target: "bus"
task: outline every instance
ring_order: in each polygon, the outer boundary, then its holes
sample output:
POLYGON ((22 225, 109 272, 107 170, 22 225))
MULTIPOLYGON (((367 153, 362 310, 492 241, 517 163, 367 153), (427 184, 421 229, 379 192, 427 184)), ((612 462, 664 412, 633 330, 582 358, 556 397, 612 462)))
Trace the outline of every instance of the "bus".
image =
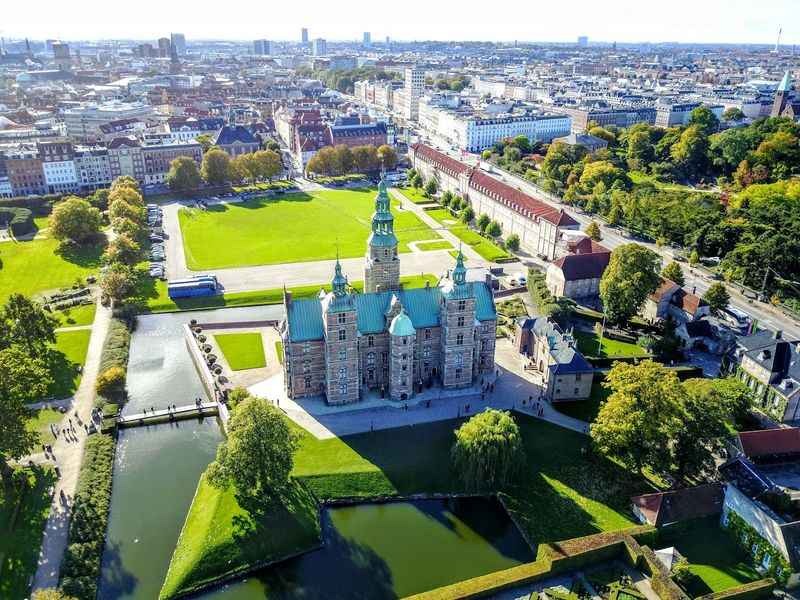
POLYGON ((729 325, 740 330, 741 332, 745 332, 748 328, 751 320, 748 314, 738 309, 729 306, 720 311, 720 319, 729 325))
POLYGON ((183 279, 172 280, 168 282, 168 294, 171 299, 215 295, 218 291, 218 283, 216 277, 212 275, 203 275, 195 277, 183 279))

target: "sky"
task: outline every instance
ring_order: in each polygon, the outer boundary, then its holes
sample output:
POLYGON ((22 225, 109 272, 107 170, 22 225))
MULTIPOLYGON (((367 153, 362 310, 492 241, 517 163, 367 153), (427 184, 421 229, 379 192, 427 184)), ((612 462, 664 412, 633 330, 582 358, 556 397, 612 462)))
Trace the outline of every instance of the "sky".
POLYGON ((308 27, 310 38, 321 37, 330 40, 361 39, 363 31, 371 31, 373 40, 383 40, 387 35, 396 40, 462 40, 574 42, 579 35, 587 35, 590 40, 612 42, 755 43, 774 44, 779 26, 783 27, 782 43, 800 45, 800 0, 666 0, 507 0, 503 3, 472 0, 301 0, 297 2, 274 0, 241 0, 230 2, 215 0, 139 0, 123 2, 112 0, 41 0, 34 2, 4 0, 0 16, 0 35, 11 38, 26 37, 37 39, 155 39, 171 32, 183 32, 188 39, 275 40, 298 40, 300 27, 308 27))

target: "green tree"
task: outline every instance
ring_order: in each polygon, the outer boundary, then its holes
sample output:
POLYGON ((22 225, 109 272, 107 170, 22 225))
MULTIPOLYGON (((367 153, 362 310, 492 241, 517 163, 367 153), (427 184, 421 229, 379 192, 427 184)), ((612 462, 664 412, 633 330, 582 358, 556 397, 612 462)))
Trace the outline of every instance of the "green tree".
POLYGON ((336 155, 335 150, 331 147, 323 147, 311 157, 306 166, 306 171, 319 175, 329 176, 335 174, 336 164, 336 155))
POLYGON ((132 269, 126 265, 119 263, 113 263, 101 273, 99 284, 102 293, 107 297, 118 302, 126 297, 134 290, 136 278, 132 269))
POLYGON ((196 140, 201 146, 203 153, 207 152, 212 148, 214 141, 213 137, 208 134, 202 134, 197 136, 196 140))
POLYGON ((34 591, 30 600, 78 600, 74 597, 68 595, 62 591, 55 588, 45 588, 34 591))
POLYGON ((113 222, 119 219, 128 219, 140 225, 144 225, 146 218, 146 210, 143 205, 133 204, 123 197, 114 198, 112 193, 112 200, 108 212, 109 219, 113 222))
POLYGON ((413 188, 418 189, 422 187, 424 183, 423 179, 419 173, 416 173, 409 181, 413 188))
POLYGON ((698 126, 706 136, 716 132, 719 126, 719 121, 715 114, 707 107, 701 105, 693 110, 690 115, 689 126, 698 126))
POLYGON ((357 146, 352 149, 354 162, 354 168, 356 172, 363 173, 371 173, 379 170, 381 165, 376 148, 372 145, 366 145, 362 146, 357 146))
POLYGON ((431 178, 425 185, 425 189, 424 190, 427 197, 433 197, 437 193, 438 189, 438 185, 435 179, 431 178))
POLYGON ((481 232, 485 232, 487 228, 491 221, 490 217, 483 212, 478 218, 476 223, 478 228, 481 232))
POLYGON ((215 461, 210 465, 207 472, 209 482, 216 487, 224 488, 232 484, 241 495, 268 495, 279 494, 286 489, 293 464, 293 453, 298 444, 296 437, 290 429, 284 416, 278 409, 257 398, 249 398, 240 402, 233 411, 229 421, 227 438, 218 447, 215 461))
POLYGON ((678 262, 672 260, 662 271, 662 276, 667 279, 677 284, 681 287, 685 285, 685 277, 682 268, 678 262))
POLYGON ((475 215, 474 211, 471 206, 466 206, 461 213, 460 218, 462 222, 468 224, 474 219, 475 215))
POLYGON ((37 358, 45 358, 48 350, 48 345, 56 343, 55 329, 59 323, 52 317, 37 303, 22 294, 14 293, 8 299, 0 312, 0 350, 15 345, 22 347, 30 355, 37 358))
POLYGON ((670 153, 675 164, 686 177, 695 177, 704 174, 707 170, 709 143, 708 137, 701 125, 692 125, 682 133, 679 141, 671 147, 670 153))
POLYGON ((518 148, 521 153, 526 154, 531 153, 531 146, 529 138, 524 135, 519 135, 514 137, 511 143, 512 143, 514 147, 518 148))
POLYGON ((616 142, 616 136, 609 130, 599 126, 590 129, 588 133, 593 136, 601 139, 607 142, 612 147, 616 142))
POLYGON ((230 177, 230 157, 226 152, 218 148, 212 148, 204 154, 201 166, 201 176, 204 181, 210 185, 218 186, 223 185, 229 181, 230 177))
POLYGON ((111 185, 110 192, 113 193, 123 188, 128 188, 141 195, 141 190, 138 181, 130 176, 126 175, 118 177, 113 181, 111 185))
POLYGON ((398 162, 398 158, 396 150, 390 146, 385 144, 378 147, 377 154, 379 160, 383 168, 388 171, 395 169, 398 162))
POLYGON ((283 167, 280 155, 272 150, 261 150, 253 153, 253 157, 257 170, 258 179, 266 179, 270 181, 282 172, 283 167))
POLYGON ((602 235, 600 227, 598 223, 594 220, 589 223, 585 231, 585 232, 591 240, 598 242, 602 240, 602 235))
POLYGON ((649 294, 656 289, 660 281, 659 273, 661 260, 658 254, 636 243, 630 243, 615 248, 612 252, 609 264, 602 276, 599 287, 601 300, 608 318, 615 323, 623 323, 636 314, 649 294))
POLYGON ((633 170, 639 170, 646 171, 655 158, 654 148, 648 132, 639 130, 631 134, 627 138, 627 150, 626 155, 629 168, 633 170))
POLYGON ((727 122, 734 122, 739 121, 745 118, 744 114, 740 108, 732 106, 728 108, 723 112, 722 119, 727 122))
POLYGON ((508 161, 513 163, 518 162, 521 158, 522 154, 519 148, 512 146, 505 146, 503 157, 508 161))
POLYGON ((500 224, 496 221, 492 220, 486 228, 485 233, 493 238, 499 237, 502 233, 502 229, 500 224))
POLYGON ((141 260, 141 246, 133 239, 129 235, 121 234, 111 241, 106 248, 104 256, 107 263, 120 263, 133 266, 141 260))
POLYGON ((710 310, 713 314, 718 314, 719 312, 727 307, 730 301, 730 296, 724 284, 720 282, 714 282, 707 290, 703 296, 703 300, 708 303, 710 310))
POLYGON ((0 351, 0 474, 6 486, 11 486, 13 472, 9 462, 18 460, 32 451, 39 438, 36 432, 28 430, 27 424, 32 415, 25 403, 30 400, 45 396, 52 380, 44 359, 34 358, 21 347, 15 345, 0 351))
POLYGON ((520 239, 518 235, 514 233, 509 236, 506 241, 506 247, 511 250, 516 252, 520 246, 520 239))
POLYGON ((647 467, 658 473, 667 471, 672 463, 668 450, 670 442, 682 426, 686 393, 675 372, 651 360, 644 360, 639 365, 616 362, 606 376, 603 386, 611 392, 590 429, 591 439, 601 453, 640 473, 647 467))
POLYGON ((183 156, 175 158, 171 163, 169 172, 166 177, 166 181, 171 190, 185 193, 199 188, 202 182, 201 176, 196 162, 190 157, 183 156))
POLYGON ((347 174, 352 172, 354 164, 353 154, 350 148, 343 144, 339 144, 334 149, 334 170, 339 175, 347 174))
POLYGON ((105 211, 108 207, 110 190, 108 189, 98 189, 90 195, 87 199, 91 205, 101 211, 105 211))
POLYGON ((493 409, 487 409, 473 417, 455 431, 456 440, 451 451, 455 469, 467 489, 472 490, 488 489, 493 490, 503 487, 512 483, 521 471, 525 457, 521 434, 519 428, 510 413, 493 409))
POLYGON ((81 244, 91 241, 96 240, 100 232, 102 224, 102 217, 99 210, 85 200, 75 197, 70 197, 54 206, 49 223, 49 234, 58 241, 81 244))
POLYGON ((700 256, 696 249, 693 249, 689 257, 689 264, 693 266, 699 265, 700 261, 700 256))

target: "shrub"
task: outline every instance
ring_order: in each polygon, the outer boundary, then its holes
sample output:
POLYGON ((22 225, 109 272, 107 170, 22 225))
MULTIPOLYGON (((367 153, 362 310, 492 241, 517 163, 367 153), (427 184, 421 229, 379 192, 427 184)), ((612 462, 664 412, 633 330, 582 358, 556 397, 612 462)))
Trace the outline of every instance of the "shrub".
POLYGON ((97 378, 95 389, 98 394, 107 397, 117 393, 124 391, 126 379, 126 372, 124 368, 119 366, 114 366, 102 372, 97 378))
POLYGON ((512 234, 506 239, 506 244, 507 248, 513 251, 517 251, 520 246, 520 237, 516 234, 512 234))
MULTIPOLYGON (((106 339, 102 351, 99 370, 101 374, 98 378, 98 385, 105 374, 111 374, 112 369, 121 369, 123 373, 123 384, 120 388, 106 387, 101 391, 97 388, 98 397, 94 405, 101 407, 109 400, 119 403, 124 402, 124 384, 129 354, 130 338, 130 331, 128 325, 122 320, 115 317, 111 321, 106 339)), ((118 375, 114 375, 108 382, 119 381, 118 375)))
POLYGON ((8 227, 15 236, 21 236, 30 233, 34 230, 34 223, 32 211, 26 208, 18 207, 4 207, 0 206, 0 224, 8 224, 8 227))
POLYGON ((494 238, 498 237, 502 234, 502 229, 500 225, 497 221, 491 221, 485 230, 486 234, 494 238))

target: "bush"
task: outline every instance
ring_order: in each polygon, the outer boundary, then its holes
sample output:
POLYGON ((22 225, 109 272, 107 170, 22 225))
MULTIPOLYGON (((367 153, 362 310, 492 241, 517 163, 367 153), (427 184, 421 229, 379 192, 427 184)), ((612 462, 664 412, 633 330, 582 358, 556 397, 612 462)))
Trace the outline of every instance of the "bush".
MULTIPOLYGON (((130 341, 130 331, 128 325, 122 320, 115 317, 111 322, 101 355, 100 366, 100 374, 97 384, 107 374, 113 375, 112 369, 121 369, 124 375, 127 371, 130 341)), ((103 392, 97 389, 98 397, 94 404, 101 408, 108 400, 119 403, 124 402, 124 382, 125 378, 123 375, 123 385, 119 389, 112 386, 104 388, 103 392)), ((119 382, 119 375, 114 375, 108 383, 119 382)))
POLYGON ((4 207, 0 206, 0 224, 8 224, 8 227, 15 236, 21 236, 30 233, 34 230, 34 223, 32 211, 30 209, 19 207, 4 207))
POLYGON ((516 234, 511 234, 506 241, 506 247, 513 251, 517 251, 520 246, 520 237, 516 234))
POLYGON ((97 393, 103 396, 109 397, 113 395, 124 391, 126 379, 126 370, 122 367, 118 366, 114 366, 102 372, 97 378, 95 388, 97 393))
POLYGON ((68 537, 68 546, 61 568, 61 586, 64 591, 80 600, 94 600, 97 594, 97 582, 106 534, 111 497, 114 449, 115 440, 110 436, 96 433, 88 438, 73 504, 73 512, 68 537))
POLYGON ((53 205, 63 197, 58 194, 50 194, 52 195, 34 196, 28 196, 9 198, 0 198, 0 207, 17 207, 29 209, 37 216, 48 216, 52 210, 53 205))

